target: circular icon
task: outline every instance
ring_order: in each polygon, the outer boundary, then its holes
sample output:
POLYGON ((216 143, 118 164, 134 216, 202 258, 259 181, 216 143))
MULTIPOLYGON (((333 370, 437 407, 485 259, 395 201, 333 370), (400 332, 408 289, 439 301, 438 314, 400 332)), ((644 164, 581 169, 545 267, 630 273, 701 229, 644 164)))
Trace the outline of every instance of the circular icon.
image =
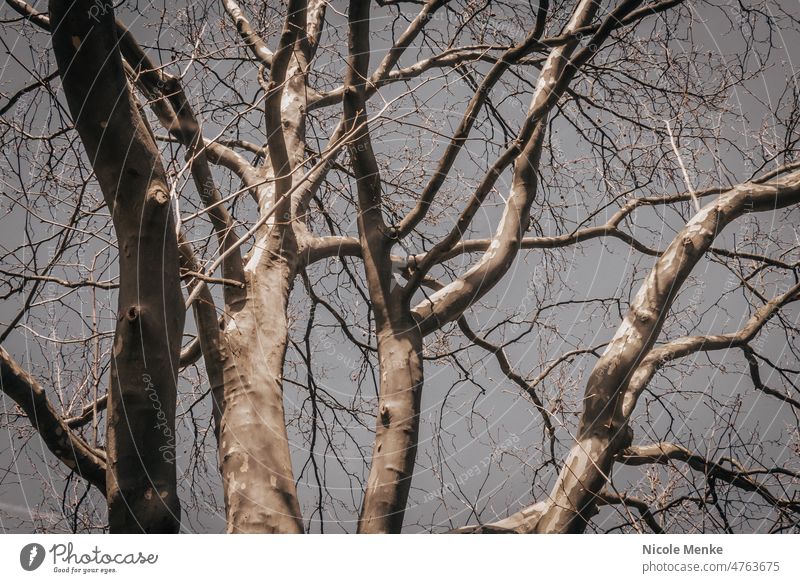
POLYGON ((20 563, 23 569, 27 571, 32 571, 40 567, 44 560, 45 556, 45 550, 43 546, 37 543, 30 543, 23 547, 20 553, 20 563))

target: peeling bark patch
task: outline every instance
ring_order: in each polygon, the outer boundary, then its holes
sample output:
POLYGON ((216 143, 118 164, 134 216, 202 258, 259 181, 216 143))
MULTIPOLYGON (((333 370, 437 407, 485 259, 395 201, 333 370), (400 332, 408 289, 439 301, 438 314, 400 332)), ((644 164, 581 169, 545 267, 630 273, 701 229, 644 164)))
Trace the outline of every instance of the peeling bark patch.
POLYGON ((161 206, 165 205, 170 199, 169 194, 162 188, 156 187, 153 191, 151 196, 156 203, 161 206))
POLYGON ((255 242, 251 251, 251 255, 245 267, 245 271, 250 272, 254 272, 261 261, 261 259, 266 248, 266 243, 262 240, 255 242))
POLYGON ((447 297, 448 294, 452 292, 456 292, 464 288, 465 284, 462 280, 459 279, 452 282, 452 283, 438 291, 430 295, 429 301, 431 305, 432 305, 443 299, 447 297))
POLYGON ((124 348, 124 341, 122 335, 116 335, 114 342, 114 346, 113 351, 114 356, 117 357, 123 352, 124 348))

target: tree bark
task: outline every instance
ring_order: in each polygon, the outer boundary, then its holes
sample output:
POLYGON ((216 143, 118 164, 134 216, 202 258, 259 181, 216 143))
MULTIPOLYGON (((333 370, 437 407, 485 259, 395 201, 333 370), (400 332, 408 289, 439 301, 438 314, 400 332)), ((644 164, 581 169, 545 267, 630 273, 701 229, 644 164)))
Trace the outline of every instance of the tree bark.
POLYGON ((366 122, 366 82, 369 59, 369 2, 351 0, 349 7, 349 53, 343 104, 345 124, 349 128, 358 127, 350 151, 358 192, 358 229, 370 297, 375 317, 380 373, 379 398, 373 454, 358 526, 358 533, 400 533, 414 467, 418 437, 423 372, 422 365, 422 335, 392 274, 391 247, 393 242, 381 213, 381 181, 366 122))
POLYGON ((129 91, 118 49, 118 38, 111 5, 98 12, 94 1, 51 1, 49 6, 54 50, 68 104, 112 216, 118 240, 120 278, 117 321, 111 367, 107 424, 107 494, 111 532, 177 532, 180 525, 180 505, 176 488, 175 429, 176 382, 185 310, 180 284, 177 236, 167 180, 152 134, 129 91))
POLYGON ((414 470, 419 432, 419 418, 423 380, 422 351, 422 336, 415 322, 409 317, 405 319, 398 317, 392 326, 382 326, 378 333, 378 355, 380 371, 379 401, 372 461, 358 527, 359 533, 399 533, 402 528, 404 514, 414 470))
POLYGON ((303 533, 303 524, 293 476, 284 412, 282 382, 288 331, 286 310, 295 272, 296 255, 285 248, 277 252, 274 246, 281 243, 272 239, 258 241, 245 268, 246 296, 240 306, 228 306, 230 316, 223 334, 227 357, 224 367, 224 390, 221 404, 222 416, 220 428, 219 451, 227 514, 228 533, 303 533))
POLYGON ((640 367, 657 339, 666 316, 682 284, 725 226, 747 212, 774 210, 800 202, 800 172, 793 172, 771 183, 746 183, 734 187, 700 210, 678 234, 658 260, 640 289, 616 334, 590 375, 585 392, 585 407, 581 419, 577 440, 534 528, 537 533, 578 533, 584 531, 588 521, 596 511, 597 498, 608 479, 616 456, 629 445, 632 437, 627 424, 638 398, 652 374, 649 366, 640 367))
POLYGON ((293 184, 292 170, 303 158, 304 135, 305 83, 297 63, 295 45, 305 30, 306 5, 298 0, 292 0, 287 8, 287 15, 277 50, 270 58, 270 75, 265 103, 269 164, 262 170, 270 179, 268 186, 257 189, 259 206, 262 216, 274 207, 275 214, 259 235, 244 269, 245 295, 227 306, 229 318, 223 334, 227 355, 225 366, 219 449, 229 533, 302 533, 304 529, 293 473, 283 401, 283 369, 288 337, 287 306, 298 264, 297 240, 292 224, 290 192, 293 184))

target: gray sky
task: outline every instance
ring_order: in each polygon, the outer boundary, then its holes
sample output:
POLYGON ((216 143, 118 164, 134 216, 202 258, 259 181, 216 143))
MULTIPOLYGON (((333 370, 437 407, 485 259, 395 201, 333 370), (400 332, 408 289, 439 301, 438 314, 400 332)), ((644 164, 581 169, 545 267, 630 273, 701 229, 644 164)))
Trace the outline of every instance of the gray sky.
MULTIPOLYGON (((406 522, 406 532, 447 528, 503 515, 545 495, 555 476, 552 466, 536 471, 545 458, 540 416, 485 352, 473 348, 459 355, 473 379, 469 380, 451 363, 426 362, 421 438, 406 522)), ((558 252, 522 251, 507 277, 468 315, 474 329, 487 329, 511 316, 523 321, 543 304, 595 298, 594 304, 570 303, 542 314, 545 319, 508 351, 511 362, 525 377, 538 375, 544 363, 574 348, 600 345, 612 337, 627 303, 654 260, 635 253, 619 241, 595 241, 558 252)), ((711 363, 732 362, 728 372, 712 367, 703 353, 653 381, 651 392, 637 408, 636 443, 670 438, 713 457, 736 453, 756 435, 764 445, 763 459, 798 470, 798 452, 769 442, 790 444, 798 422, 792 411, 753 391, 739 352, 710 355, 711 363), (734 415, 744 431, 737 435, 722 429, 726 415, 734 415), (678 418, 669 417, 674 410, 688 413, 678 418)), ((59 513, 64 473, 51 471, 52 457, 19 419, 0 432, 0 468, 13 468, 0 476, 0 529, 9 532, 29 532, 59 513)), ((3 346, 30 369, 50 392, 68 401, 87 373, 82 346, 70 347, 64 360, 52 358, 54 345, 41 337, 83 338, 92 299, 83 291, 36 308, 3 346)), ((447 92, 437 78, 415 89, 415 98, 426 104, 416 132, 372 129, 379 161, 394 180, 386 183, 387 198, 402 197, 405 153, 435 162, 444 136, 456 126, 469 93, 467 86, 450 78, 447 92)), ((546 234, 568 231, 582 221, 587 208, 600 207, 610 194, 597 169, 582 161, 588 152, 572 126, 559 116, 554 123, 560 160, 571 173, 560 186, 546 187, 533 212, 534 227, 546 234), (560 225, 549 215, 548 205, 558 204, 560 225)), ((318 445, 316 452, 326 473, 325 532, 354 531, 366 468, 362 455, 370 455, 372 420, 364 414, 365 428, 349 420, 343 425, 326 412, 338 456, 318 445)), ((706 260, 697 267, 678 300, 664 334, 735 331, 749 315, 741 293, 730 293, 731 272, 706 260)), ((219 532, 225 528, 212 433, 198 452, 191 449, 193 426, 187 408, 199 394, 192 382, 182 383, 178 470, 203 477, 183 480, 184 528, 190 532, 219 532)), ((796 29, 777 40, 769 69, 732 94, 721 135, 747 148, 769 115, 763 104, 774 104, 800 56, 796 29)), ((335 320, 320 309, 314 334, 316 379, 320 387, 342 401, 363 405, 375 388, 355 375, 362 356, 336 329, 335 320)), ((559 368, 555 377, 540 388, 547 402, 563 397, 557 455, 568 449, 586 379, 595 359, 587 355, 559 368)), ((495 137, 469 144, 441 196, 455 197, 479 177, 500 146, 499 128, 482 117, 475 134, 495 137)), ((728 62, 743 47, 716 10, 697 11, 691 44, 728 62)), ((24 243, 26 231, 40 236, 46 229, 42 221, 25 222, 25 211, 4 197, 0 231, 1 268, 16 268, 8 251, 24 243)), ((748 178, 752 171, 732 150, 714 160, 710 153, 697 156, 697 188, 748 178)), ((304 425, 306 393, 288 381, 284 390, 296 476, 300 476, 307 459, 307 441, 298 432, 304 425)), ((662 249, 687 216, 644 210, 636 215, 637 238, 662 249)), ((787 241, 796 241, 797 212, 741 219, 736 227, 756 226, 787 241)), ((365 321, 365 303, 335 275, 320 278, 317 290, 349 308, 353 317, 365 321)), ((41 73, 54 71, 54 63, 29 52, 18 25, 1 25, 3 43, 28 67, 34 62, 41 73)), ((83 260, 97 252, 106 268, 97 278, 114 278, 113 252, 103 240, 109 234, 103 212, 90 224, 103 228, 85 244, 83 260)), ((511 96, 498 89, 491 97, 516 130, 531 93, 511 96)), ((168 60, 172 39, 120 12, 142 44, 162 46, 161 62, 168 60)), ((9 56, 0 75, 0 88, 6 97, 32 80, 9 56)), ((302 340, 308 304, 299 280, 291 304, 294 340, 302 340)), ((787 338, 777 329, 765 335, 759 351, 777 363, 786 358, 787 338)), ((502 195, 490 199, 475 224, 475 233, 485 237, 500 218, 502 195)), ((616 471, 614 485, 621 491, 637 486, 647 489, 655 478, 625 467, 616 471)), ((298 486, 306 519, 313 515, 317 488, 307 467, 298 486)), ((43 130, 59 127, 59 114, 48 109, 46 99, 34 110, 9 112, 41 121, 43 130)), ((328 11, 328 44, 339 42, 345 33, 342 2, 328 11)), ((190 77, 208 85, 233 73, 225 61, 216 61, 212 73, 192 67, 190 77)), ((101 330, 113 329, 114 292, 99 291, 101 330)), ((20 295, 0 302, 0 321, 4 326, 20 308, 20 295)), ((304 382, 305 371, 290 347, 286 378, 304 382)), ((498 342, 522 332, 528 326, 511 323, 493 331, 491 338, 498 342)), ((334 75, 342 70, 333 51, 325 51, 317 63, 334 75)), ((604 510, 596 521, 602 530, 621 522, 618 509, 604 510)), ((375 32, 372 43, 376 62, 390 41, 386 32, 375 32)), ((497 31, 515 34, 512 14, 497 15, 497 31)), ((191 410, 208 430, 208 399, 191 410)), ((220 120, 210 115, 204 120, 207 135, 218 130, 220 120)), ((735 228, 728 228, 718 244, 733 246, 735 228)), ((84 503, 102 513, 102 499, 91 494, 84 503)), ((148 25, 158 23, 162 4, 147 12, 148 25)), ((14 405, 5 397, 0 412, 5 422, 14 405)), ((69 194, 69 177, 60 177, 58 195, 69 194)), ((219 21, 217 7, 204 21, 211 30, 219 21)), ((241 94, 255 95, 255 78, 251 75, 241 94)), ((508 193, 508 171, 497 183, 498 193, 508 193)), ((54 298, 64 290, 46 285, 42 297, 54 298)), ((536 83, 533 69, 520 70, 524 81, 536 83)), ((66 205, 52 207, 53 218, 64 218, 66 205)), ((670 48, 679 56, 687 47, 675 39, 670 48)), ((376 8, 375 30, 388 22, 376 8)), ((785 310, 786 320, 797 323, 798 311, 785 310)), ((460 335, 452 336, 451 349, 465 344, 460 335)), ((796 0, 787 0, 782 5, 798 14, 796 0)), ((48 37, 24 29, 38 44, 48 37)), ((430 233, 449 228, 450 215, 430 233)), ((217 2, 192 4, 199 13, 217 2)), ((381 91, 387 101, 403 88, 381 91)), ((315 281, 324 272, 321 265, 310 270, 315 281)), ((13 180, 14 174, 6 165, 2 180, 13 180)), ((441 350, 431 336, 426 351, 441 350)), ((256 132, 244 137, 258 143, 264 138, 256 132)), ((311 530, 319 531, 319 516, 313 516, 311 530)), ((168 9, 180 13, 186 6, 179 2, 168 9)), ((69 529, 68 520, 58 520, 58 529, 69 529)), ((780 382, 764 372, 766 384, 780 382)), ((42 245, 40 261, 47 258, 47 245, 42 245)), ((419 57, 411 51, 401 64, 419 57)), ((11 10, 2 8, 2 18, 10 18, 11 10)), ((28 185, 41 188, 35 176, 28 185)), ((684 139, 687 150, 698 145, 684 139)))

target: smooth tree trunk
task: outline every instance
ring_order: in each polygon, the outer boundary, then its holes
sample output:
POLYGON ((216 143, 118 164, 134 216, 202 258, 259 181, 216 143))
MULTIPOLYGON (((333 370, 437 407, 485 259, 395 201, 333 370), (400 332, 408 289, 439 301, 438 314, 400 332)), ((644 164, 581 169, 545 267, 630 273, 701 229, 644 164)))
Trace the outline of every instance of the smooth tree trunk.
POLYGON ((111 532, 178 532, 180 524, 180 506, 176 485, 175 423, 176 383, 185 311, 180 284, 177 236, 166 175, 151 132, 129 90, 118 48, 118 40, 112 7, 108 4, 98 11, 95 1, 80 1, 51 1, 49 7, 53 46, 69 108, 111 213, 118 241, 120 280, 109 389, 106 444, 109 523, 111 532))
POLYGON ((397 533, 401 530, 414 467, 419 429, 419 417, 423 377, 422 358, 422 336, 401 288, 394 280, 390 253, 393 241, 381 214, 381 181, 366 121, 366 83, 369 60, 369 2, 351 0, 349 7, 349 55, 344 87, 343 108, 347 129, 356 131, 349 149, 357 186, 359 206, 358 221, 359 237, 369 293, 375 317, 380 372, 379 397, 373 453, 358 526, 358 533, 397 533))
POLYGON ((409 317, 393 317, 393 323, 378 330, 378 355, 380 375, 378 411, 372 461, 357 531, 364 533, 399 533, 402 529, 404 513, 410 489, 415 463, 419 430, 419 420, 423 380, 422 349, 422 337, 416 322, 409 317))
MULTIPOLYGON (((224 159, 238 173, 257 199, 262 213, 270 210, 276 198, 274 174, 269 163, 261 168, 253 167, 232 151, 217 144, 203 143, 201 128, 178 79, 167 76, 154 65, 127 32, 122 47, 127 59, 137 65, 140 87, 149 98, 159 120, 186 149, 194 182, 203 204, 211 209, 209 215, 217 235, 220 254, 228 254, 220 265, 224 277, 235 284, 225 285, 222 327, 218 323, 214 300, 206 286, 195 280, 190 286, 197 296, 192 305, 198 330, 199 345, 204 358, 210 386, 227 518, 227 531, 236 533, 283 532, 303 532, 300 511, 292 474, 288 438, 285 427, 282 387, 282 372, 288 334, 286 309, 298 260, 291 229, 274 229, 275 220, 260 229, 246 265, 237 246, 236 225, 222 202, 209 167, 209 158, 219 162, 224 159)), ((294 134, 303 100, 290 99, 286 112, 287 132, 294 134)), ((191 246, 181 241, 181 253, 185 268, 191 271, 201 271, 194 258, 191 246)), ((296 90, 291 97, 305 94, 296 90)))

